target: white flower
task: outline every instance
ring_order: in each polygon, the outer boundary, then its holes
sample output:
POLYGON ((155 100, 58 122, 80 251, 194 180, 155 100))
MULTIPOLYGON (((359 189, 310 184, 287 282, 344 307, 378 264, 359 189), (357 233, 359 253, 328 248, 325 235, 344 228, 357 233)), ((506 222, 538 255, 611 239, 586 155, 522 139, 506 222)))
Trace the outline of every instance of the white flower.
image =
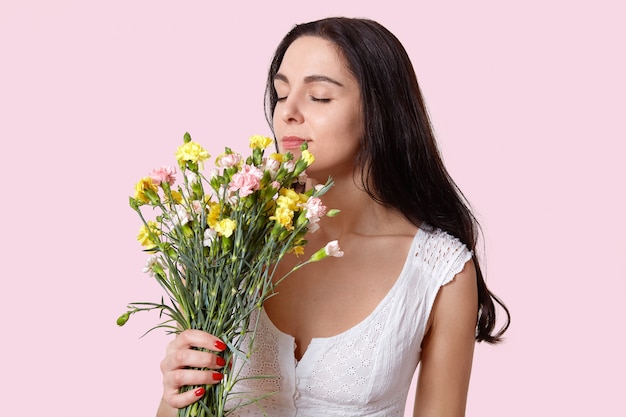
POLYGON ((193 184, 201 182, 200 181, 200 177, 196 174, 194 172, 188 171, 186 174, 186 178, 189 184, 193 184))
POLYGON ((165 263, 160 254, 156 253, 158 254, 153 254, 149 256, 143 269, 143 273, 148 273, 150 277, 154 277, 154 266, 156 265, 160 266, 165 271, 166 267, 165 263))
POLYGON ((226 201, 233 206, 237 206, 238 198, 237 193, 230 190, 229 189, 227 185, 222 184, 219 189, 218 196, 220 200, 226 201))
POLYGON ((217 237, 217 233, 214 229, 208 228, 207 228, 204 233, 204 239, 203 243, 205 247, 210 247, 215 239, 216 235, 217 237))
POLYGON ((316 262, 323 259, 327 258, 329 256, 337 257, 341 257, 345 254, 340 250, 337 239, 327 243, 325 247, 320 249, 311 256, 309 260, 311 262, 316 262))
POLYGON ((298 175, 297 180, 298 184, 302 185, 306 184, 308 177, 306 173, 306 171, 304 171, 298 175))
POLYGON ((324 247, 327 256, 340 257, 344 256, 344 252, 340 250, 337 240, 334 240, 327 243, 328 244, 324 247))
POLYGON ((294 171, 295 167, 295 163, 291 160, 285 162, 284 163, 283 167, 290 173, 294 171))
POLYGON ((272 158, 265 157, 263 163, 263 170, 269 172, 272 179, 275 179, 279 169, 280 169, 280 162, 272 158))
POLYGON ((320 227, 318 223, 316 222, 311 222, 308 227, 308 232, 311 233, 315 233, 320 227))
POLYGON ((192 220, 191 214, 187 211, 185 207, 178 205, 177 205, 173 216, 172 217, 172 223, 175 225, 183 226, 192 220))

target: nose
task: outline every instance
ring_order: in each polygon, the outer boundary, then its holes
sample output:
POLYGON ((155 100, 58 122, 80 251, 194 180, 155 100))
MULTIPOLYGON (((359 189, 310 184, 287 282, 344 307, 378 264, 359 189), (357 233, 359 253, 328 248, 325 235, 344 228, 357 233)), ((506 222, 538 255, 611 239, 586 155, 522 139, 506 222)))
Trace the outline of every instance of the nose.
POLYGON ((276 111, 278 112, 281 119, 284 123, 302 123, 304 119, 303 115, 301 111, 300 106, 297 99, 294 95, 290 95, 281 102, 277 103, 276 111))

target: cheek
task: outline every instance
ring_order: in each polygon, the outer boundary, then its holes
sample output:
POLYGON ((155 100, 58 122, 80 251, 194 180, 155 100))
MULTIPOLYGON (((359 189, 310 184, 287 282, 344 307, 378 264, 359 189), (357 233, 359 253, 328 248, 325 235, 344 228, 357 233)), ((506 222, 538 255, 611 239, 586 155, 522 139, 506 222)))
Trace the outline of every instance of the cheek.
POLYGON ((317 128, 333 135, 339 133, 343 135, 349 134, 351 136, 358 133, 361 129, 360 119, 357 113, 352 109, 333 109, 320 115, 313 120, 310 120, 311 124, 315 124, 317 128))
POLYGON ((279 138, 283 135, 283 131, 281 121, 280 123, 280 118, 275 115, 274 115, 272 119, 272 129, 276 138, 278 139, 279 138))
POLYGON ((360 141, 363 135, 363 129, 364 131, 361 115, 352 110, 337 114, 336 125, 336 133, 344 137, 349 146, 354 147, 360 146, 360 141))

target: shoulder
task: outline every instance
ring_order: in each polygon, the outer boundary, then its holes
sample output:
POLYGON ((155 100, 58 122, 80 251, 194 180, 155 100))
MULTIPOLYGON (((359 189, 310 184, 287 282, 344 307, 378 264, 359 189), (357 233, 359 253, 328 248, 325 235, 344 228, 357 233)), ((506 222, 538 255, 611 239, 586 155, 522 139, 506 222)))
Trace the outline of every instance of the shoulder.
POLYGON ((431 227, 427 225, 422 225, 416 236, 413 252, 414 258, 413 263, 418 264, 423 271, 433 276, 439 285, 444 285, 448 283, 459 273, 464 269, 466 263, 472 259, 473 253, 468 247, 457 238, 446 232, 440 229, 431 227))

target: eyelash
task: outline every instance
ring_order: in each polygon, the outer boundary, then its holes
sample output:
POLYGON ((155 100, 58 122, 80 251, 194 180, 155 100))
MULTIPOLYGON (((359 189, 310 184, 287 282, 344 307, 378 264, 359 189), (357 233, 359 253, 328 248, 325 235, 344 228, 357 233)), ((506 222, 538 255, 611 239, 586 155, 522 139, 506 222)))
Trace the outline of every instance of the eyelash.
MULTIPOLYGON (((331 99, 325 98, 318 98, 313 96, 309 96, 311 100, 312 101, 316 102, 327 103, 331 101, 331 99)), ((285 96, 283 97, 277 97, 277 102, 283 101, 289 96, 285 96)))
POLYGON ((330 102, 330 99, 326 98, 319 98, 312 96, 310 96, 311 101, 317 102, 326 103, 330 102))

